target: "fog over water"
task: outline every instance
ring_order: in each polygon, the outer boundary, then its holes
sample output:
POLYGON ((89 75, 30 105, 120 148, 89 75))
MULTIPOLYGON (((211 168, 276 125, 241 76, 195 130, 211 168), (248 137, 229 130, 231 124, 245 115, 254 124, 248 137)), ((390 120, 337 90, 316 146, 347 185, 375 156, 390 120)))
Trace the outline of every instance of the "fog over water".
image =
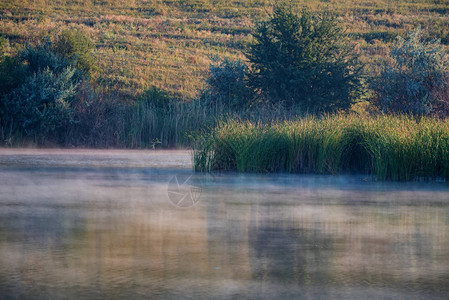
POLYGON ((373 182, 366 176, 293 175, 281 174, 193 174, 190 151, 62 150, 0 149, 0 298, 68 298, 237 299, 277 299, 288 298, 311 299, 447 299, 449 294, 449 184, 436 182, 408 183, 373 182))

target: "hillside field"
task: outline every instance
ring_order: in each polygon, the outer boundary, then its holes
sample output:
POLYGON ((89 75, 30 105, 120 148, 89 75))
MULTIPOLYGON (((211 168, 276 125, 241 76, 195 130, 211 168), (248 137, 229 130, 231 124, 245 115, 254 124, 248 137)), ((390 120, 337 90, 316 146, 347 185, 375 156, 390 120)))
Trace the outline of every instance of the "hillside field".
MULTIPOLYGON (((99 90, 115 93, 122 101, 130 102, 146 89, 158 87, 181 99, 189 100, 198 96, 204 84, 211 58, 215 56, 245 59, 244 52, 251 39, 251 30, 257 22, 264 19, 270 12, 272 1, 266 0, 178 0, 151 0, 147 1, 137 0, 120 1, 116 0, 6 0, 0 2, 0 36, 7 38, 6 51, 12 54, 20 50, 27 41, 39 41, 45 36, 55 37, 65 29, 78 30, 93 40, 95 45, 94 52, 97 67, 91 78, 99 90)), ((336 13, 346 29, 347 33, 356 43, 363 62, 374 62, 374 67, 388 52, 388 46, 396 37, 418 26, 425 27, 432 37, 440 38, 444 45, 449 45, 449 2, 445 0, 337 0, 292 0, 293 4, 299 8, 306 6, 314 10, 328 9, 336 13)), ((366 67, 366 72, 376 72, 372 67, 366 67)))

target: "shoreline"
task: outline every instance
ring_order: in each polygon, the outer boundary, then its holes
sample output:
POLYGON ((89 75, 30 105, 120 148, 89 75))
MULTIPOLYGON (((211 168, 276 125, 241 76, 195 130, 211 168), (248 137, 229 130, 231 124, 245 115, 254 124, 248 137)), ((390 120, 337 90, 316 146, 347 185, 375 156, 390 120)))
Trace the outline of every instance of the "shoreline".
POLYGON ((192 150, 145 150, 103 149, 73 149, 53 148, 49 149, 35 148, 0 148, 0 168, 5 167, 93 167, 124 168, 169 168, 192 169, 192 150))

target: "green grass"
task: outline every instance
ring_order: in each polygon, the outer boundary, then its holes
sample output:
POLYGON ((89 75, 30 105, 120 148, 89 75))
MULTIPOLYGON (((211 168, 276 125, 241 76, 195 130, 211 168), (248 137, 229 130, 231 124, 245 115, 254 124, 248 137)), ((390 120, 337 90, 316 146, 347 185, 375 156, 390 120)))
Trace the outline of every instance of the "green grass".
MULTIPOLYGON (((91 76, 97 87, 107 92, 119 93, 123 101, 133 100, 145 90, 154 86, 160 88, 181 99, 188 100, 196 98, 203 87, 211 56, 217 55, 244 59, 242 52, 251 40, 251 29, 257 21, 265 18, 270 9, 270 4, 277 2, 269 0, 134 0, 123 1, 115 0, 8 0, 0 2, 0 35, 9 39, 8 52, 14 52, 21 48, 26 41, 36 41, 47 35, 56 36, 65 29, 81 31, 95 42, 94 54, 99 69, 91 76)), ((380 61, 388 50, 388 44, 397 36, 419 25, 428 29, 432 36, 441 38, 444 43, 449 44, 449 2, 441 0, 341 0, 337 1, 323 0, 292 0, 299 6, 307 6, 314 10, 329 9, 336 13, 357 46, 363 61, 368 63, 380 61)))
POLYGON ((299 120, 269 124, 253 123, 246 121, 232 120, 221 123, 210 133, 197 137, 194 149, 194 166, 196 171, 229 170, 241 172, 278 172, 332 174, 355 172, 374 175, 378 180, 406 181, 423 178, 443 178, 449 181, 449 120, 425 119, 417 120, 404 116, 394 116, 362 117, 355 115, 335 115, 321 118, 309 117, 299 120))

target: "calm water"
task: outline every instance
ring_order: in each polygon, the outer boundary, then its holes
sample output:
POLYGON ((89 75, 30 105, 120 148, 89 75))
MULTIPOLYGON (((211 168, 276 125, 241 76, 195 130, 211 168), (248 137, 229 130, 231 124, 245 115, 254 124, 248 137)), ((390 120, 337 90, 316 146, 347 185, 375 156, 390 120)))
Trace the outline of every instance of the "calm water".
POLYGON ((191 174, 190 152, 51 150, 4 150, 0 151, 0 298, 118 298, 261 299, 297 298, 308 299, 449 299, 449 185, 445 183, 374 183, 361 176, 247 175, 226 174, 209 176, 191 174))

